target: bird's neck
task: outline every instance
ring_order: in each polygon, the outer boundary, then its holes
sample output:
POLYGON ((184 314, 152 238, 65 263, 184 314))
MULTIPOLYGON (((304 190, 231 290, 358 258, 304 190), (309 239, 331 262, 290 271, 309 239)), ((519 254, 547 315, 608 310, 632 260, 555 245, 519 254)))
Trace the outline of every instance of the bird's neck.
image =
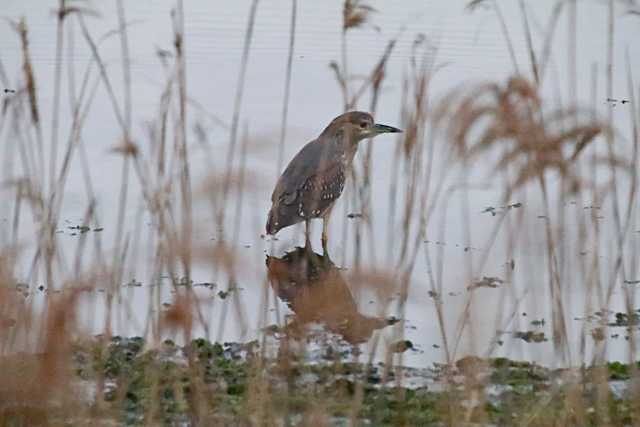
POLYGON ((350 143, 352 144, 347 144, 344 148, 343 161, 345 165, 345 166, 350 167, 357 151, 358 144, 356 143, 350 143))

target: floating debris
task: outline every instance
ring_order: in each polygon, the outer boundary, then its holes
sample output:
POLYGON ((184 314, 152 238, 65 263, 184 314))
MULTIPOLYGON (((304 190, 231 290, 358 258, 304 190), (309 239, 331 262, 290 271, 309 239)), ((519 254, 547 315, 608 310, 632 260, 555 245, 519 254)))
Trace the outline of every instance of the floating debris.
POLYGON ((531 331, 517 331, 513 333, 515 338, 521 339, 528 343, 539 343, 549 341, 546 337, 544 332, 531 331))
POLYGON ((606 102, 614 107, 619 103, 623 105, 631 102, 627 99, 626 99, 606 98, 606 102))
MULTIPOLYGON (((74 230, 79 232, 82 234, 87 232, 91 230, 92 229, 88 226, 84 225, 78 225, 74 226, 68 226, 67 228, 70 230, 74 230)), ((76 235, 74 232, 72 235, 76 235)))
POLYGON ((640 309, 638 309, 629 313, 625 312, 615 312, 605 309, 597 311, 592 314, 585 317, 574 317, 574 320, 583 321, 594 323, 600 323, 605 322, 610 327, 624 327, 629 328, 637 326, 640 326, 640 309))
POLYGON ((515 208, 519 208, 523 206, 524 205, 520 202, 516 202, 516 203, 506 205, 506 206, 495 207, 491 206, 485 208, 481 213, 491 213, 492 216, 496 216, 499 213, 505 213, 510 210, 515 208))
POLYGON ((191 287, 193 284, 193 280, 189 279, 186 277, 180 277, 176 282, 176 286, 191 287))
POLYGON ((209 289, 213 289, 217 287, 218 286, 214 283, 210 282, 201 282, 199 283, 194 283, 193 286, 196 287, 205 287, 209 289))
POLYGON ((531 321, 531 325, 538 327, 543 327, 545 324, 546 323, 544 318, 543 318, 539 320, 535 320, 531 321))
POLYGON ((615 321, 608 324, 609 326, 614 327, 629 327, 636 326, 640 325, 640 310, 636 310, 636 312, 627 313, 625 312, 615 312, 615 321))
POLYGON ((496 216, 497 212, 496 213, 496 208, 491 206, 486 208, 480 213, 491 213, 492 216, 496 216))
POLYGON ((483 287, 492 288, 496 288, 500 285, 505 281, 497 277, 484 276, 482 279, 476 281, 466 288, 470 291, 474 289, 483 287))
POLYGON ((409 340, 401 340, 391 344, 389 348, 391 352, 396 353, 403 353, 408 350, 410 349, 414 349, 414 347, 413 343, 409 340))
POLYGON ((361 218, 363 217, 363 214, 361 213, 350 213, 346 216, 350 219, 361 218))
POLYGON ((142 286, 142 282, 140 282, 135 279, 132 279, 123 286, 128 287, 140 287, 142 286))

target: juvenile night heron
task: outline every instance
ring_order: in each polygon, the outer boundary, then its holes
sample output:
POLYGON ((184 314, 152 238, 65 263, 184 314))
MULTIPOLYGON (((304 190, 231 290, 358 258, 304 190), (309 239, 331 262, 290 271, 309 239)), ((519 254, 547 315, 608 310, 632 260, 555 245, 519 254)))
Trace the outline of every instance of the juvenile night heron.
POLYGON ((323 250, 327 252, 327 229, 331 210, 342 191, 360 141, 385 133, 402 132, 398 129, 390 126, 375 123, 372 116, 365 112, 353 111, 338 116, 325 128, 318 138, 305 145, 290 162, 278 181, 272 195, 272 206, 268 216, 266 227, 267 234, 273 235, 283 228, 304 221, 307 228, 305 232, 307 246, 309 246, 309 225, 311 218, 323 218, 322 243, 323 250))

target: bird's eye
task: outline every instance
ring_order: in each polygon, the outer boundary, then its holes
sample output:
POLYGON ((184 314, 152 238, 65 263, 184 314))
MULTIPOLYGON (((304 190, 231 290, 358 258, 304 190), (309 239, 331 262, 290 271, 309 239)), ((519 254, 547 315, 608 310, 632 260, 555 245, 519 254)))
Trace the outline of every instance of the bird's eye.
POLYGON ((361 122, 360 124, 360 128, 363 129, 365 129, 367 126, 368 125, 367 122, 361 122))

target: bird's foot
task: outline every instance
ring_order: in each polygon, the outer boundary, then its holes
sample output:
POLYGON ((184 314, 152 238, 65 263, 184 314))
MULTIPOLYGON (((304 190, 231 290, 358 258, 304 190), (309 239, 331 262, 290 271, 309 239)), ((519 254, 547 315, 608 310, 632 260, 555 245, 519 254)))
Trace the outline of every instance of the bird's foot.
POLYGON ((305 240, 305 245, 304 247, 308 254, 309 253, 313 253, 313 249, 311 245, 310 239, 307 237, 305 240))

